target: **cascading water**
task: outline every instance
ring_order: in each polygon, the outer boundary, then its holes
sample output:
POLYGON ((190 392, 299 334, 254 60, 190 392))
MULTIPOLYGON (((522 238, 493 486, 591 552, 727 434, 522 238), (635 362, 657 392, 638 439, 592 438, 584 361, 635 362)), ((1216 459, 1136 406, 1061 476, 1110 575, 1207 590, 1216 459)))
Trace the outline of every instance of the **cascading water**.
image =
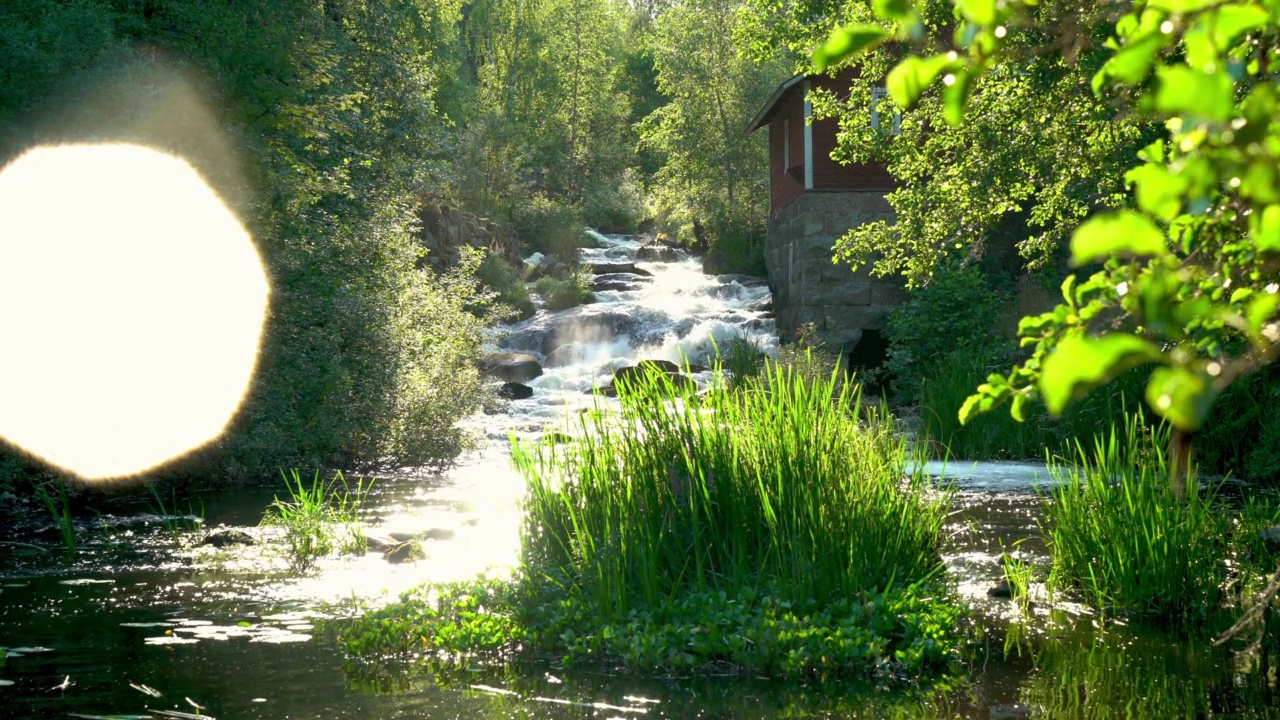
MULTIPOLYGON (((643 359, 666 360, 683 365, 685 361, 710 366, 716 350, 739 338, 748 339, 770 355, 776 355, 779 343, 771 313, 771 294, 763 279, 740 275, 708 276, 702 272, 699 260, 679 250, 670 251, 671 261, 639 261, 642 243, 633 236, 589 233, 598 247, 580 250, 579 262, 603 270, 633 267, 640 272, 608 272, 595 275, 595 302, 560 312, 539 310, 534 317, 497 332, 493 342, 499 350, 532 354, 543 364, 543 374, 526 383, 534 389, 532 398, 510 402, 508 413, 473 420, 493 442, 504 444, 510 431, 521 434, 540 430, 545 424, 557 422, 570 410, 593 403, 589 390, 609 383, 615 370, 643 359)), ((692 375, 705 387, 713 378, 709 371, 692 375)))

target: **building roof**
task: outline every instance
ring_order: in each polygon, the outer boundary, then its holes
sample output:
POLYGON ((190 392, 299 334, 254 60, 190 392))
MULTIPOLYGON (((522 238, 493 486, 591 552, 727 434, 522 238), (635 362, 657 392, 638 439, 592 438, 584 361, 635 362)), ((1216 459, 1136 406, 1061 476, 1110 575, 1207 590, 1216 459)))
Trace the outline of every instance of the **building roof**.
POLYGON ((768 100, 748 126, 747 131, 752 132, 767 124, 782 102, 784 97, 804 79, 805 75, 799 74, 779 84, 768 100))

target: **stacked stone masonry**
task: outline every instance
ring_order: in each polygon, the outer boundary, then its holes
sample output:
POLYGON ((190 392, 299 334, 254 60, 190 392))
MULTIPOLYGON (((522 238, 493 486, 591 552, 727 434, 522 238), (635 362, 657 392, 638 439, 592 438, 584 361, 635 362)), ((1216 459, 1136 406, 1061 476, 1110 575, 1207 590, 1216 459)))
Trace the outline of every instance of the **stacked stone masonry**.
POLYGON ((777 213, 770 220, 766 248, 766 266, 775 306, 779 336, 785 342, 791 341, 802 326, 812 324, 828 347, 849 353, 861 338, 864 330, 882 329, 887 312, 902 303, 907 297, 899 282, 888 279, 872 277, 865 267, 855 274, 848 265, 832 263, 833 247, 836 241, 853 227, 878 220, 893 221, 893 212, 882 192, 811 192, 802 195, 777 213))

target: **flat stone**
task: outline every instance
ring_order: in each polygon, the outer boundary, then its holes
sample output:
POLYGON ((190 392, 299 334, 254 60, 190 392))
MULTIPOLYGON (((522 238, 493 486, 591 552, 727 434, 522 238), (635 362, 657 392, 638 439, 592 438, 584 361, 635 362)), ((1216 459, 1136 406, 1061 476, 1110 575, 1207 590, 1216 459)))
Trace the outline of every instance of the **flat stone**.
POLYGON ((220 548, 238 545, 249 546, 258 544, 256 540, 246 533, 240 530, 232 529, 225 529, 212 532, 207 535, 200 544, 220 548))
POLYGON ((644 276, 652 276, 652 273, 642 268, 638 268, 634 263, 594 263, 589 266, 594 275, 601 275, 617 273, 626 273, 644 276))

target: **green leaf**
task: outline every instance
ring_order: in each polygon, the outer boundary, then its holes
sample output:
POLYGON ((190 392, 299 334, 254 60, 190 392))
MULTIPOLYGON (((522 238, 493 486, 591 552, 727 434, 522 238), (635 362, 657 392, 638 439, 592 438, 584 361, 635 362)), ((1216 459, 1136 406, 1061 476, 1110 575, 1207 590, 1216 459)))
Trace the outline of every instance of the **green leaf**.
POLYGON ((1255 220, 1251 235, 1260 251, 1280 253, 1280 205, 1269 205, 1259 213, 1255 213, 1255 220))
POLYGON ((1161 10, 1171 13, 1185 14, 1195 12, 1219 3, 1221 0, 1152 0, 1148 5, 1149 9, 1161 10))
POLYGON ((892 69, 886 79, 887 90, 895 102, 901 107, 908 110, 914 107, 920 96, 934 81, 943 70, 956 64, 945 55, 936 55, 926 58, 909 56, 892 69))
POLYGON ((1064 338, 1044 361, 1039 380, 1039 387, 1048 409, 1054 415, 1061 414, 1071 400, 1108 381, 1120 372, 1160 358, 1160 352, 1153 344, 1129 334, 1115 333, 1096 338, 1074 335, 1064 338))
POLYGON ((1029 396, 1025 393, 1018 393, 1013 396, 1011 406, 1011 416, 1018 422, 1025 422, 1027 417, 1026 410, 1029 403, 1029 396))
POLYGON ((901 20, 907 18, 912 12, 911 4, 909 0, 874 0, 873 9, 877 16, 887 20, 901 20))
POLYGON ((1225 122, 1231 119, 1234 111, 1234 84, 1229 74, 1223 69, 1207 72, 1183 66, 1161 67, 1157 72, 1158 81, 1154 98, 1154 109, 1172 115, 1180 115, 1225 122))
POLYGON ((1183 198, 1190 185, 1189 179, 1183 174, 1171 174, 1163 164, 1148 163, 1132 169, 1126 175, 1126 181, 1135 187, 1137 202, 1141 209, 1163 221, 1169 222, 1181 212, 1183 198))
POLYGON ((1154 223, 1142 214, 1126 210, 1094 217, 1081 225, 1074 233, 1070 244, 1073 264, 1080 265, 1103 260, 1114 256, 1162 256, 1169 253, 1164 235, 1154 223))
POLYGON ((1271 320, 1280 304, 1280 294, 1276 293, 1259 294, 1250 302, 1246 311, 1246 318, 1251 332, 1255 337, 1259 334, 1264 324, 1271 320))
POLYGON ((978 25, 988 26, 994 23, 996 16, 996 0, 956 0, 956 6, 966 18, 978 25))
POLYGON ((949 125, 955 127, 962 123, 964 111, 977 71, 972 69, 963 69, 954 73, 954 80, 951 84, 946 86, 943 92, 944 110, 944 116, 949 125))
POLYGON ((874 48, 888 37, 889 33, 880 27, 868 24, 858 24, 841 27, 834 30, 826 42, 814 52, 812 59, 815 69, 820 72, 844 60, 874 48))
POLYGON ((1146 398, 1149 405, 1159 414, 1181 429, 1193 431, 1199 429, 1212 404, 1213 392, 1206 375, 1181 366, 1156 368, 1153 372, 1146 389, 1146 398))
POLYGON ((1093 78, 1092 85, 1095 93, 1099 92, 1109 79, 1114 78, 1128 85, 1137 85, 1147 77, 1155 63, 1157 54, 1172 39, 1158 30, 1130 40, 1112 57, 1108 60, 1093 78))

